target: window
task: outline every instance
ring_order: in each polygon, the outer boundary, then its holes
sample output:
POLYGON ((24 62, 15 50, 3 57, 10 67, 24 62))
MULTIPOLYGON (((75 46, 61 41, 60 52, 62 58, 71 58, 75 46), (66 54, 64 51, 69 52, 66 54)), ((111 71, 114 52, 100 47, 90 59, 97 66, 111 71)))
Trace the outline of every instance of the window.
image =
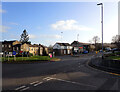
POLYGON ((4 45, 1 46, 4 47, 4 45))
POLYGON ((70 50, 68 50, 68 54, 70 54, 70 50))
POLYGON ((18 46, 17 49, 18 50, 19 50, 18 46))
POLYGON ((9 45, 9 49, 11 46, 12 45, 9 45))

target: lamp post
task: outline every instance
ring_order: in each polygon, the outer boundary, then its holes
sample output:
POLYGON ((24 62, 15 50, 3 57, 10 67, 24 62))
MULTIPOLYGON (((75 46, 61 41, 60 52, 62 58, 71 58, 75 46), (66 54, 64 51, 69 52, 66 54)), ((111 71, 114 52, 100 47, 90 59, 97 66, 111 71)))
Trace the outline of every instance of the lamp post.
POLYGON ((79 39, 79 34, 77 34, 77 42, 79 39))
POLYGON ((98 3, 100 4, 96 4, 101 6, 101 24, 102 36, 102 60, 103 58, 103 3, 98 3))
POLYGON ((63 32, 61 32, 61 44, 62 42, 62 36, 63 32))

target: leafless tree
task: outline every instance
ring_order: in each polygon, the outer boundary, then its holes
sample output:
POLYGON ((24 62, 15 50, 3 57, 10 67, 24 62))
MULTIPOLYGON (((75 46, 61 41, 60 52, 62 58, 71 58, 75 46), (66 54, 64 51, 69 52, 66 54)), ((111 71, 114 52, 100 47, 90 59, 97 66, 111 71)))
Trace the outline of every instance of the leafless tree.
POLYGON ((115 35, 117 36, 113 36, 112 41, 112 43, 116 44, 117 47, 120 48, 120 35, 115 35))
POLYGON ((95 46, 95 50, 99 49, 97 47, 98 42, 99 44, 100 38, 98 36, 94 36, 92 39, 93 43, 94 41, 95 46))

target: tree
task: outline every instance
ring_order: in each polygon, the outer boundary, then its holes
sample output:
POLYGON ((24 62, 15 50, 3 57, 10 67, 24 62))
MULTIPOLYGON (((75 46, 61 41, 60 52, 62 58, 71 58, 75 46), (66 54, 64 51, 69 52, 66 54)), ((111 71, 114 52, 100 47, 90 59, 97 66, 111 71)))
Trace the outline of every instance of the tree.
POLYGON ((116 45, 120 50, 120 35, 115 35, 117 36, 113 36, 112 41, 112 43, 116 44, 116 45))
POLYGON ((31 43, 27 41, 30 39, 29 38, 28 34, 26 30, 25 29, 21 35, 20 41, 22 44, 25 43, 31 43))
POLYGON ((95 50, 98 50, 99 48, 99 44, 98 44, 100 40, 101 39, 97 36, 94 36, 93 39, 92 39, 95 45, 95 50))

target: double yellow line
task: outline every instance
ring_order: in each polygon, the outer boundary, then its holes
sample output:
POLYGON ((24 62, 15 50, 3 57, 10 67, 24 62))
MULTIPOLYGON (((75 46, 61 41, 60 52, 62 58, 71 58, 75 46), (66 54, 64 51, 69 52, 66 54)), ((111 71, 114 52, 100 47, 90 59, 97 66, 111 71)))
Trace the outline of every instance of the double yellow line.
POLYGON ((112 73, 111 72, 109 73, 115 75, 120 76, 120 74, 112 73))

